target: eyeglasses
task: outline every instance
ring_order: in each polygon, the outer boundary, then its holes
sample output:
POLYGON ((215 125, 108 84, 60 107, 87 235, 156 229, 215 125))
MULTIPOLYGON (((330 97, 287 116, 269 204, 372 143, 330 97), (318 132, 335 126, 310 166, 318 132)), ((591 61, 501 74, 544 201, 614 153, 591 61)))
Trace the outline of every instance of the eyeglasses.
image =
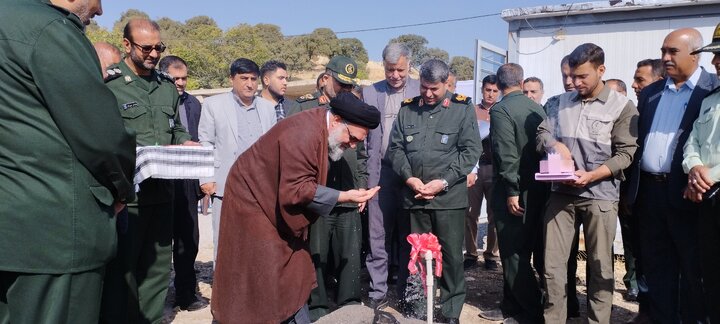
POLYGON ((163 53, 166 49, 167 48, 165 44, 161 43, 157 45, 141 45, 129 40, 128 40, 131 44, 139 48, 143 54, 149 54, 154 50, 158 52, 159 53, 163 53))
POLYGON ((356 143, 361 141, 353 135, 352 134, 349 129, 348 125, 344 120, 343 123, 346 127, 346 129, 348 133, 350 140, 351 143, 356 143))

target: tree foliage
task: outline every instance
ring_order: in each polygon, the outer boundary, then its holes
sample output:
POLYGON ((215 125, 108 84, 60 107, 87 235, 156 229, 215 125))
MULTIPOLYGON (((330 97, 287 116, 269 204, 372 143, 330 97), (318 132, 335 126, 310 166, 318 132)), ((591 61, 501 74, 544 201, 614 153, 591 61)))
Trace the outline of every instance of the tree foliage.
POLYGON ((472 80, 474 77, 474 61, 468 57, 462 56, 456 56, 451 59, 450 65, 450 69, 455 73, 457 80, 472 80))
MULTIPOLYGON (((271 24, 240 24, 225 30, 221 29, 215 20, 207 16, 195 16, 183 22, 164 17, 156 20, 160 27, 162 40, 168 46, 164 55, 176 55, 182 57, 188 64, 190 74, 188 89, 224 87, 230 86, 229 77, 229 66, 235 59, 243 57, 250 59, 261 65, 272 58, 286 63, 290 73, 305 71, 312 68, 312 60, 320 56, 344 55, 353 58, 358 64, 358 77, 363 78, 367 76, 366 68, 368 60, 368 53, 361 41, 356 38, 340 38, 329 28, 319 28, 306 35, 286 37, 279 26, 271 24)), ((92 42, 104 41, 122 48, 122 30, 131 18, 151 18, 146 13, 135 9, 131 9, 122 13, 111 29, 104 28, 93 21, 86 29, 88 37, 92 42)), ((422 38, 424 47, 428 41, 420 36, 414 35, 422 38)))

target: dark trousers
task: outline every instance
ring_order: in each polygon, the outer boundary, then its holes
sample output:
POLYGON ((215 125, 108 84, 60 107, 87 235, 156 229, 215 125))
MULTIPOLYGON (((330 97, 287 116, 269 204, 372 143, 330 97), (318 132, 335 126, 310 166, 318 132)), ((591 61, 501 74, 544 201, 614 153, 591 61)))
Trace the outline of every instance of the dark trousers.
POLYGON ((397 251, 394 255, 398 265, 398 273, 397 290, 398 296, 403 296, 409 272, 407 266, 409 260, 410 248, 406 238, 410 233, 410 224, 407 214, 402 212, 402 189, 405 185, 397 174, 387 165, 381 165, 379 185, 381 189, 377 195, 369 201, 368 211, 369 250, 365 262, 371 279, 369 297, 375 299, 380 299, 386 296, 388 288, 387 282, 389 265, 393 263, 393 250, 397 251))
POLYGON ((526 211, 525 216, 515 216, 508 212, 504 198, 494 202, 493 206, 498 237, 499 250, 503 268, 503 296, 501 307, 504 317, 522 316, 533 322, 542 323, 543 309, 543 302, 539 284, 531 263, 531 257, 542 259, 542 255, 535 254, 537 239, 539 232, 538 228, 542 228, 542 220, 544 208, 544 200, 533 197, 528 201, 526 196, 521 200, 529 203, 521 203, 526 211))
POLYGON ((197 280, 194 266, 199 246, 198 209, 198 197, 196 189, 198 182, 197 180, 177 180, 175 184, 175 190, 173 210, 174 211, 173 228, 173 264, 175 272, 174 284, 176 293, 175 303, 181 305, 191 303, 197 298, 196 294, 197 280))
POLYGON ((4 324, 27 323, 97 323, 100 310, 100 301, 103 281, 104 267, 78 273, 56 274, 38 274, 0 271, 0 323, 4 324))
POLYGON ((336 302, 338 306, 354 303, 359 303, 361 299, 361 283, 359 279, 360 275, 362 228, 360 216, 356 208, 349 208, 337 207, 327 216, 318 218, 316 222, 311 225, 310 232, 310 250, 316 272, 318 286, 311 291, 309 302, 310 318, 315 321, 329 312, 327 287, 325 283, 333 273, 337 281, 336 302), (332 255, 333 264, 328 264, 330 252, 332 255))
POLYGON ((100 323, 158 323, 162 318, 164 304, 167 292, 172 255, 171 246, 173 227, 173 221, 172 202, 142 206, 128 206, 127 233, 118 235, 118 249, 117 256, 108 265, 103 291, 100 323))
POLYGON ((702 203, 700 210, 699 231, 700 245, 701 265, 702 269, 705 306, 711 323, 720 323, 720 217, 720 202, 717 197, 713 200, 702 203))
POLYGON ((642 269, 648 288, 646 298, 649 314, 655 323, 695 323, 704 319, 705 313, 703 305, 697 228, 698 224, 697 212, 681 210, 670 204, 669 190, 666 182, 658 182, 650 178, 642 177, 637 199, 633 214, 639 217, 640 246, 642 269))
POLYGON ((621 198, 619 205, 620 206, 618 214, 621 228, 622 240, 624 253, 626 274, 624 275, 623 280, 625 286, 627 290, 634 289, 638 289, 636 273, 636 260, 634 251, 636 247, 634 241, 635 241, 634 234, 636 232, 633 227, 634 223, 632 219, 632 215, 631 211, 624 207, 624 203, 621 198))
POLYGON ((442 314, 447 318, 459 318, 465 300, 466 290, 463 263, 464 257, 462 252, 464 239, 465 209, 434 210, 430 209, 412 209, 406 211, 410 214, 411 233, 433 233, 438 239, 443 257, 443 269, 442 276, 439 281, 439 286, 441 293, 439 302, 442 306, 442 314))

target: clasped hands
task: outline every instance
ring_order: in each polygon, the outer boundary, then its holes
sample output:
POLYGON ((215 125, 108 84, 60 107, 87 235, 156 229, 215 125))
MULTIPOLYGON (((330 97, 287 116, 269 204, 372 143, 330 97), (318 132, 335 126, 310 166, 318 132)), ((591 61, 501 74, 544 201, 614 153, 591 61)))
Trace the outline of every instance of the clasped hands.
POLYGON ((703 165, 697 165, 690 170, 688 174, 688 184, 685 189, 683 195, 684 198, 692 201, 698 203, 702 201, 703 195, 709 189, 714 185, 714 181, 710 179, 709 172, 709 168, 703 165))
POLYGON ((419 178, 413 177, 406 179, 406 184, 417 194, 413 197, 416 199, 431 200, 438 194, 445 188, 443 181, 439 179, 432 180, 426 184, 422 182, 419 178))

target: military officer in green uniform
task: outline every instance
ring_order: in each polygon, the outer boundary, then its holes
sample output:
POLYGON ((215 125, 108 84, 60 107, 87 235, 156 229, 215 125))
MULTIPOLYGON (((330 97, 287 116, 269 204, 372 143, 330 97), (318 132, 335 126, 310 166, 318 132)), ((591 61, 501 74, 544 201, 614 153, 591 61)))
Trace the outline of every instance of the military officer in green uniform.
MULTIPOLYGON (((357 204, 344 203, 336 206, 328 216, 319 218, 310 228, 310 250, 316 269, 318 285, 311 293, 309 304, 311 320, 315 321, 329 312, 327 289, 325 283, 329 276, 334 276, 337 280, 336 304, 340 306, 361 302, 361 288, 359 279, 361 262, 362 225, 359 213, 361 209, 357 204), (328 264, 331 259, 334 263, 328 264), (333 256, 329 257, 331 251, 333 256)), ((330 99, 342 97, 343 101, 363 103, 350 92, 355 82, 357 71, 357 64, 351 59, 344 56, 334 56, 326 66, 325 74, 321 80, 321 91, 303 96, 297 99, 297 105, 292 105, 288 112, 288 116, 301 111, 319 107, 333 108, 328 105, 330 99)), ((328 170, 327 187, 339 190, 345 190, 366 188, 368 175, 366 165, 367 155, 363 142, 359 142, 355 149, 347 148, 338 161, 331 161, 328 170)))
POLYGON ((442 313, 450 323, 457 323, 465 298, 465 283, 463 265, 463 253, 465 210, 468 206, 466 178, 479 158, 482 150, 474 108, 469 98, 448 92, 446 84, 449 72, 448 66, 440 60, 433 59, 424 63, 420 69, 420 96, 404 101, 390 135, 390 143, 386 156, 391 161, 393 170, 405 181, 403 208, 409 215, 412 233, 432 233, 437 236, 442 247, 443 261, 443 271, 440 281, 442 313))
MULTIPOLYGON (((120 231, 117 257, 109 264, 103 296, 101 323, 155 323, 161 321, 168 284, 171 260, 172 219, 173 180, 154 179, 150 178, 140 183, 136 201, 128 205, 126 225, 120 231)), ((189 134, 181 124, 177 109, 179 96, 172 79, 168 75, 159 73, 154 69, 165 47, 160 38, 159 26, 154 22, 143 19, 133 19, 125 26, 123 34, 124 38, 125 59, 117 65, 108 67, 106 83, 117 98, 117 106, 125 122, 126 127, 137 132, 137 146, 181 144, 194 145, 189 134)))
POLYGON ((542 155, 536 152, 534 139, 538 127, 545 117, 544 108, 522 94, 523 69, 519 65, 512 63, 501 66, 497 72, 498 86, 504 97, 491 111, 491 136, 494 169, 493 171, 494 191, 490 205, 494 212, 497 231, 500 256, 503 266, 504 288, 503 298, 500 307, 505 318, 513 318, 519 322, 543 323, 542 296, 536 276, 531 265, 531 256, 535 258, 543 258, 543 251, 536 249, 537 236, 542 225, 542 218, 547 191, 546 184, 534 180, 534 175, 538 170, 542 155))
POLYGON ((3 138, 0 142, 0 265, 0 323, 97 323, 105 266, 116 250, 115 214, 135 197, 132 181, 135 164, 135 143, 133 134, 126 130, 115 105, 115 96, 103 85, 100 63, 83 30, 92 17, 102 12, 100 1, 63 1, 12 0, 0 2, 0 130, 3 138))

